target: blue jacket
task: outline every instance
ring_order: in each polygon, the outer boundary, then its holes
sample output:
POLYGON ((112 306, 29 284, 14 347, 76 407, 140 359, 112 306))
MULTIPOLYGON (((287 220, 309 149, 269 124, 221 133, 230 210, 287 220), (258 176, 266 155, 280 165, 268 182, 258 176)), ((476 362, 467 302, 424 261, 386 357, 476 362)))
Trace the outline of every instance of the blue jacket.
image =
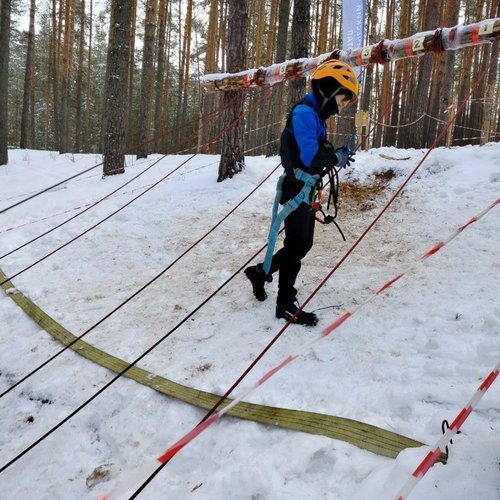
POLYGON ((292 120, 293 134, 297 143, 300 153, 300 159, 305 167, 310 167, 313 160, 319 149, 319 143, 323 141, 326 137, 326 129, 325 122, 319 117, 319 105, 313 93, 308 93, 304 98, 310 105, 304 104, 300 104, 296 106, 292 113, 292 120))

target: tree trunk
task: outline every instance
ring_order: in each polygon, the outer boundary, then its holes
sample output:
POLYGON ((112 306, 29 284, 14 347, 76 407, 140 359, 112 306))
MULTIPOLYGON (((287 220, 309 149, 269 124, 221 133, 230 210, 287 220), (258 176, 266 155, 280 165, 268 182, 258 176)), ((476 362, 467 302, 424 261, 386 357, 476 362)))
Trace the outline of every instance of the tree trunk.
MULTIPOLYGON (((388 125, 390 124, 390 110, 393 93, 392 92, 392 81, 393 81, 391 64, 384 65, 383 72, 381 94, 379 102, 379 106, 378 121, 388 125)), ((394 25, 395 7, 394 0, 389 0, 388 5, 386 19, 386 38, 391 40, 394 36, 394 25)), ((380 139, 379 145, 393 145, 392 138, 390 144, 387 144, 388 139, 390 139, 390 134, 391 128, 386 126, 382 130, 382 126, 378 128, 378 132, 380 139)))
MULTIPOLYGON (((364 72, 364 88, 361 100, 363 110, 370 111, 372 90, 373 86, 373 79, 374 65, 369 65, 364 72)), ((378 11, 379 0, 372 0, 369 5, 368 22, 370 26, 370 34, 367 41, 371 44, 375 43, 377 39, 378 11)))
POLYGON ((321 4, 321 15, 319 23, 319 33, 317 47, 317 53, 321 54, 326 52, 328 29, 329 8, 330 2, 324 0, 321 4))
POLYGON ((0 67, 2 70, 0 73, 0 165, 4 165, 8 163, 8 80, 10 31, 11 13, 11 0, 1 0, 0 5, 0 67))
POLYGON ((128 65, 127 84, 127 92, 126 121, 125 144, 129 149, 138 143, 139 134, 134 105, 134 86, 135 64, 135 46, 136 34, 137 0, 131 0, 131 18, 130 39, 128 65))
POLYGON ((34 137, 32 124, 34 120, 34 109, 32 108, 33 98, 34 55, 35 45, 35 23, 36 1, 31 0, 30 7, 30 21, 29 25, 27 49, 24 85, 22 113, 21 118, 20 148, 25 149, 29 147, 34 148, 34 137))
POLYGON ((124 155, 123 150, 124 146, 127 92, 127 82, 131 21, 131 0, 113 0, 112 7, 112 21, 110 28, 107 62, 107 78, 105 92, 103 138, 103 157, 104 161, 103 170, 103 175, 110 175, 124 172, 124 155))
MULTIPOLYGON (((269 126, 267 130, 267 139, 266 156, 278 155, 279 151, 279 142, 282 126, 281 122, 285 115, 285 110, 283 106, 283 85, 278 85, 271 95, 269 100, 268 119, 269 126)), ((288 43, 288 29, 290 9, 290 0, 281 0, 279 5, 278 24, 278 33, 276 47, 276 53, 275 62, 281 62, 285 61, 286 57, 288 43)))
POLYGON ((141 87, 140 122, 140 143, 137 154, 137 159, 143 158, 147 158, 150 147, 148 143, 150 139, 150 106, 154 75, 154 56, 157 16, 157 0, 148 0, 147 6, 143 53, 141 87))
MULTIPOLYGON (((209 140, 208 139, 214 136, 218 120, 214 119, 213 113, 216 108, 218 96, 212 93, 203 93, 201 97, 201 104, 199 112, 198 149, 209 140)), ((211 0, 208 30, 207 41, 207 48, 205 62, 205 74, 211 74, 217 71, 218 34, 219 30, 218 21, 219 18, 218 11, 219 0, 211 0)), ((210 145, 206 153, 213 153, 214 149, 214 145, 210 145)))
POLYGON ((87 149, 89 140, 88 142, 89 133, 91 125, 91 103, 92 81, 91 77, 92 71, 92 55, 93 33, 93 0, 89 0, 89 15, 88 19, 89 27, 89 40, 88 44, 87 65, 86 93, 85 112, 85 126, 86 130, 85 135, 85 145, 87 149))
POLYGON ((75 145, 74 150, 77 152, 81 152, 81 138, 83 133, 82 120, 83 89, 84 55, 85 27, 85 0, 82 0, 79 6, 80 10, 80 16, 79 20, 80 28, 79 39, 78 62, 76 93, 75 131, 75 145))
MULTIPOLYGON (((490 52, 491 64, 488 75, 486 84, 486 88, 484 96, 485 101, 483 117, 483 121, 481 125, 481 134, 480 143, 483 145, 490 140, 490 135, 493 131, 491 125, 495 122, 494 117, 494 102, 495 86, 497 82, 496 78, 498 66, 498 60, 500 53, 500 41, 496 40, 493 44, 490 52)), ((497 1, 495 6, 492 4, 490 12, 490 18, 497 17, 500 15, 500 6, 497 1)), ((497 99, 499 93, 497 90, 497 99)))
MULTIPOLYGON (((310 0, 295 0, 294 5, 292 26, 291 39, 291 59, 308 57, 309 53, 309 45, 308 41, 309 37, 310 21, 310 0)), ((302 78, 297 80, 291 80, 289 83, 288 108, 290 110, 296 102, 302 98, 306 89, 306 80, 302 78)))
POLYGON ((189 76, 191 53, 191 36, 192 26, 193 0, 188 0, 185 24, 185 44, 183 60, 184 60, 184 72, 182 94, 183 95, 181 116, 184 123, 187 123, 187 106, 189 87, 189 76))
MULTIPOLYGON (((410 68, 406 61, 400 61, 396 63, 395 70, 395 77, 393 95, 393 101, 391 109, 389 112, 391 116, 390 122, 391 128, 389 128, 386 134, 386 139, 387 145, 395 145, 400 131, 396 128, 399 124, 401 95, 400 97, 403 80, 403 76, 408 74, 410 68)), ((401 38, 409 37, 410 15, 410 0, 403 0, 401 8, 401 13, 398 37, 401 38)))
MULTIPOLYGON (((244 163, 244 148, 243 133, 244 127, 241 120, 235 122, 242 116, 245 93, 240 91, 230 91, 224 93, 223 105, 225 109, 224 116, 224 125, 228 129, 222 140, 222 149, 217 181, 219 182, 231 177, 235 174, 242 171, 244 163)), ((227 48, 227 69, 230 73, 241 71, 245 68, 245 52, 248 22, 247 0, 229 0, 229 28, 227 48)))
POLYGON ((269 27, 267 35, 266 60, 266 66, 272 64, 275 52, 276 42, 276 35, 278 30, 276 29, 278 12, 278 8, 280 3, 279 0, 271 0, 271 8, 269 22, 269 27))
POLYGON ((155 82, 155 99, 154 118, 153 133, 155 137, 154 148, 154 152, 160 152, 161 136, 165 134, 164 128, 161 122, 162 112, 162 100, 164 89, 165 67, 166 28, 166 24, 168 11, 168 4, 166 0, 160 0, 159 5, 159 19, 157 51, 157 68, 155 82))
POLYGON ((71 85, 72 69, 73 47, 74 17, 74 0, 66 0, 65 4, 64 19, 64 36, 63 59, 63 72, 61 86, 61 111, 60 115, 61 123, 61 130, 59 146, 58 148, 60 153, 67 153, 70 149, 70 135, 69 131, 70 117, 70 105, 71 85))
POLYGON ((265 6, 265 0, 258 0, 258 9, 256 37, 255 56, 255 60, 254 67, 258 68, 261 66, 262 62, 264 38, 264 26, 266 21, 265 6))
MULTIPOLYGON (((414 109, 413 121, 420 118, 413 127, 413 132, 411 135, 411 142, 410 147, 420 148, 425 146, 427 137, 428 117, 422 115, 427 114, 430 92, 430 87, 433 69, 433 57, 428 53, 421 62, 420 70, 418 75, 418 79, 416 97, 413 103, 412 109, 414 109)), ((439 19, 438 0, 430 0, 427 6, 422 29, 427 30, 438 25, 439 19)))
POLYGON ((51 10, 52 32, 52 41, 51 48, 52 52, 51 56, 52 76, 52 91, 53 113, 53 119, 54 139, 55 147, 58 148, 60 143, 60 137, 62 133, 61 129, 60 110, 60 76, 59 65, 60 43, 60 24, 57 18, 56 0, 52 0, 51 10))

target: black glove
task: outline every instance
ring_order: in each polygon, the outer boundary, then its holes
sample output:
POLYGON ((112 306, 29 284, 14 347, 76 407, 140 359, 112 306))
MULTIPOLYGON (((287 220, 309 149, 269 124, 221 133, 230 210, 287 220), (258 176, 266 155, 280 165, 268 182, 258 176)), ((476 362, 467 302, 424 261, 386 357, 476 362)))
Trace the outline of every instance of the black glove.
POLYGON ((342 147, 335 150, 337 158, 336 166, 343 168, 347 166, 350 166, 351 162, 355 162, 354 158, 355 152, 350 150, 346 145, 342 147))
POLYGON ((312 162, 310 166, 311 170, 311 173, 322 175, 326 174, 328 170, 332 169, 336 165, 338 158, 334 149, 327 151, 320 149, 317 153, 312 162))

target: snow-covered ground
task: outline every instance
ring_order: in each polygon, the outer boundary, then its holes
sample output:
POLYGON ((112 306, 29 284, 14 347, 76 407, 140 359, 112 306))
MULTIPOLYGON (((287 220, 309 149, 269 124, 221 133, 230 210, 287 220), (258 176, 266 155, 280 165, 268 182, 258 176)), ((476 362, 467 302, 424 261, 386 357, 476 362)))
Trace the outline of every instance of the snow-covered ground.
MULTIPOLYGON (((251 402, 336 415, 359 420, 432 444, 440 437, 442 419, 452 421, 500 359, 500 210, 500 205, 362 309, 331 334, 249 396, 251 402)), ((12 280, 14 285, 74 334, 81 334, 155 276, 214 225, 261 181, 280 162, 278 158, 248 157, 245 171, 227 182, 216 183, 218 158, 200 154, 142 197, 76 241, 12 280)), ((145 499, 391 499, 430 448, 407 449, 395 460, 381 457, 340 441, 224 417, 181 451, 139 496, 145 499)), ((309 304, 309 310, 342 302, 342 308, 319 311, 320 321, 315 329, 291 326, 234 393, 239 394, 337 318, 367 300, 383 283, 417 263, 425 252, 500 197, 500 143, 433 151, 399 198, 309 304)), ((0 499, 91 499, 107 491, 148 460, 159 455, 198 423, 205 412, 157 393, 130 380, 120 379, 68 422, 0 474, 0 499)), ((131 362, 202 302, 266 242, 277 173, 220 226, 159 279, 85 337, 86 341, 131 362)), ((140 363, 140 367, 186 385, 222 395, 283 326, 273 315, 277 279, 268 286, 269 300, 257 303, 242 273, 140 363)), ((344 244, 334 226, 317 226, 315 246, 305 260, 299 278, 299 300, 304 301, 351 246, 426 152, 385 148, 358 154, 353 169, 343 172, 338 221, 348 240, 344 244)), ((101 388, 114 374, 71 352, 65 353, 0 400, 0 468, 101 388)), ((415 500, 498 500, 500 496, 500 381, 493 384, 451 445, 449 463, 432 467, 410 497, 415 500)), ((159 156, 130 162, 124 175, 102 179, 98 168, 0 215, 0 256, 77 213, 150 166, 159 156)), ((31 321, 2 290, 0 294, 0 392, 61 349, 61 345, 31 321)), ((46 187, 100 162, 100 157, 13 150, 9 165, 0 167, 0 210, 46 187)), ((0 261, 0 268, 10 277, 107 216, 186 160, 186 156, 169 156, 119 192, 57 230, 0 261)))

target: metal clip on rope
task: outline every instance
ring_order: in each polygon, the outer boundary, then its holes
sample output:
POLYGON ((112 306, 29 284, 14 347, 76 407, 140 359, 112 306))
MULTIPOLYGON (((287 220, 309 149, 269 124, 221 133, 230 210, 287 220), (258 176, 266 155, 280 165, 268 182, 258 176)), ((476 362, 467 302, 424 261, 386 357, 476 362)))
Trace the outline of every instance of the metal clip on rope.
MULTIPOLYGON (((445 418, 442 422, 441 426, 442 434, 444 435, 446 431, 449 427, 449 424, 447 420, 445 418)), ((449 449, 447 444, 445 447, 445 452, 443 453, 445 456, 447 462, 449 455, 449 449)), ((450 445, 453 444, 453 440, 451 438, 449 442, 450 445)), ((456 432, 458 434, 462 432, 459 430, 456 432)))

